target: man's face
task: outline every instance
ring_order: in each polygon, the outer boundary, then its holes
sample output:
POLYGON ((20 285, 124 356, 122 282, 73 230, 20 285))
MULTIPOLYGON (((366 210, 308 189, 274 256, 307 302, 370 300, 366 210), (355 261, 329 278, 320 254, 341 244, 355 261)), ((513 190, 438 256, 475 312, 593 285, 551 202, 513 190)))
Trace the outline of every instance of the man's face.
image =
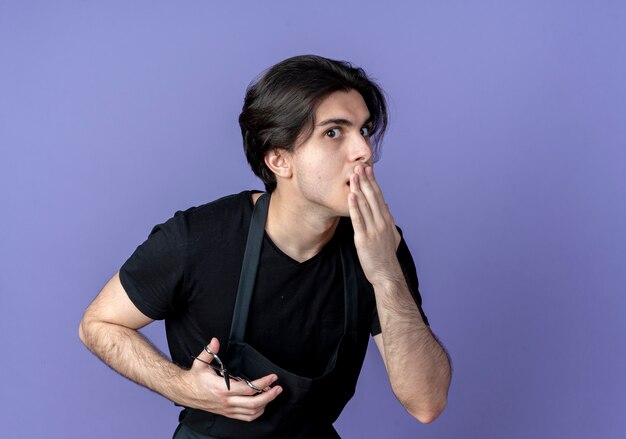
POLYGON ((318 206, 332 216, 349 216, 348 204, 349 180, 357 164, 372 164, 372 149, 369 136, 370 132, 370 114, 362 97, 355 89, 348 92, 336 91, 321 101, 315 113, 314 127, 311 136, 303 142, 298 144, 291 155, 293 177, 292 182, 296 191, 307 202, 318 206))

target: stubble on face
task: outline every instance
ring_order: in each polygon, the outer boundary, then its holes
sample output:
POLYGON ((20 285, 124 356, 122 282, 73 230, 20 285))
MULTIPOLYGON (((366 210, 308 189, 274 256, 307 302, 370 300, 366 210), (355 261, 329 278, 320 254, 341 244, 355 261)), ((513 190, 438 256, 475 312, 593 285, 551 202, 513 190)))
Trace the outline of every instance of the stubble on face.
POLYGON ((291 155, 293 176, 298 195, 302 197, 303 205, 312 208, 320 214, 336 217, 341 216, 349 216, 348 197, 350 191, 349 180, 357 164, 371 161, 371 147, 368 139, 363 138, 360 131, 362 127, 369 119, 369 112, 362 97, 358 92, 351 90, 334 92, 322 101, 316 110, 313 129, 308 138, 299 142, 291 155), (329 137, 329 131, 333 131, 334 137, 329 137), (322 122, 322 126, 315 126, 322 122))

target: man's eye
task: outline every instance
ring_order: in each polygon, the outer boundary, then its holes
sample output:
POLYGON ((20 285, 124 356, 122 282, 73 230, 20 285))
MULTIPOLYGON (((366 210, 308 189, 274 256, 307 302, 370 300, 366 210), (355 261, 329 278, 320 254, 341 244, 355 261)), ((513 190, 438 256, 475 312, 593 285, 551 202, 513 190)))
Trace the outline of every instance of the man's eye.
POLYGON ((329 130, 326 132, 326 136, 333 138, 340 136, 341 132, 342 131, 338 128, 334 128, 330 130, 329 130))
POLYGON ((361 135, 365 137, 369 137, 371 132, 371 129, 368 127, 362 127, 360 130, 361 135))

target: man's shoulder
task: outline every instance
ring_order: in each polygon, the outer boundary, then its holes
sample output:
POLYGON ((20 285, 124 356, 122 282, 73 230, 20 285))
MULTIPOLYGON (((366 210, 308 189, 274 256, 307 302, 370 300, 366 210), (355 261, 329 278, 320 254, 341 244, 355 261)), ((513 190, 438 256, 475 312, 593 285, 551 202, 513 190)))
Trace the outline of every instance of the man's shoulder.
POLYGON ((206 216, 225 215, 242 210, 248 210, 252 208, 251 198, 253 193, 258 191, 247 190, 236 194, 227 195, 212 201, 196 206, 190 207, 184 210, 180 210, 175 213, 175 216, 182 216, 190 218, 201 218, 206 216))
POLYGON ((182 210, 177 211, 172 219, 181 227, 185 229, 188 235, 192 240, 199 237, 199 235, 210 235, 214 237, 221 234, 237 230, 247 225, 253 208, 252 195, 257 191, 248 190, 235 194, 231 194, 209 202, 182 210))

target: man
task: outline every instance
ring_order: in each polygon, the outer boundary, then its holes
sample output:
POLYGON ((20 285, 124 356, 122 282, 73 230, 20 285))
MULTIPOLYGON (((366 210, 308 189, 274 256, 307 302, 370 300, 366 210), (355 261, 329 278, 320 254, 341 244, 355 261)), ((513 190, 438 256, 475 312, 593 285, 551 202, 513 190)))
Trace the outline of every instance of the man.
POLYGON ((332 425, 353 393, 371 332, 380 351, 394 392, 409 413, 422 422, 432 422, 445 407, 450 379, 450 359, 431 331, 423 313, 413 261, 387 207, 372 168, 376 148, 385 132, 387 119, 385 99, 380 89, 362 71, 346 63, 315 56, 298 56, 275 65, 248 88, 240 121, 247 160, 266 186, 265 194, 248 191, 180 212, 155 228, 87 309, 80 325, 80 337, 90 350, 119 373, 184 407, 174 438, 338 438, 332 425), (137 330, 157 319, 164 319, 172 361, 164 357, 137 330))

